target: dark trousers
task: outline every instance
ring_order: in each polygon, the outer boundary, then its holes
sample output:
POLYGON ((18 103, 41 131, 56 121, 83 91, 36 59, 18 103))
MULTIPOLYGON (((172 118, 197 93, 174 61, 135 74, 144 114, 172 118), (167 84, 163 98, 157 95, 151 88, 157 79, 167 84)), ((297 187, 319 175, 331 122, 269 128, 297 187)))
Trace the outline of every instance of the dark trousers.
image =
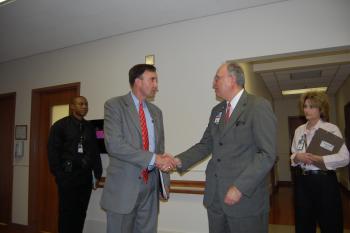
POLYGON ((87 210, 92 188, 91 189, 91 184, 81 184, 83 185, 70 186, 72 185, 58 186, 59 200, 59 233, 82 233, 84 225, 87 210))
POLYGON ((296 223, 295 225, 296 233, 316 233, 316 227, 318 223, 321 233, 343 233, 343 219, 341 198, 338 184, 336 174, 323 175, 319 174, 315 175, 295 175, 295 217, 296 223))

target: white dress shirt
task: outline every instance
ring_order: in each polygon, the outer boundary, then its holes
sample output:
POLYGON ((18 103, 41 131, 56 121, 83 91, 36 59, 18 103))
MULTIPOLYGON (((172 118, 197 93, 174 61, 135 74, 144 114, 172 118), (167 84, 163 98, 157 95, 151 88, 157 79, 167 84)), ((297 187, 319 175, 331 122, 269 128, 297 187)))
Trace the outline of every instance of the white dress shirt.
MULTIPOLYGON (((319 120, 315 126, 310 129, 306 129, 307 123, 300 126, 295 130, 295 134, 293 140, 291 150, 293 154, 291 156, 291 165, 296 166, 298 165, 307 170, 319 170, 319 168, 313 165, 309 165, 300 162, 295 164, 294 159, 297 153, 301 153, 305 152, 305 142, 307 147, 308 146, 315 133, 315 132, 319 127, 327 131, 332 133, 337 136, 342 137, 342 135, 338 127, 332 123, 326 122, 319 120)), ((336 170, 337 168, 346 166, 349 162, 349 152, 344 142, 338 153, 323 156, 324 164, 325 162, 325 167, 329 170, 336 170)))
MULTIPOLYGON (((154 152, 155 150, 155 142, 154 125, 153 120, 146 104, 143 101, 142 105, 144 110, 146 120, 146 124, 148 133, 149 143, 149 150, 150 152, 154 152)), ((139 113, 139 101, 137 97, 135 96, 133 92, 131 92, 131 95, 138 113, 139 113)), ((148 166, 148 170, 152 170, 153 169, 155 165, 154 165, 156 157, 156 154, 153 154, 153 156, 148 166)))
MULTIPOLYGON (((237 106, 238 102, 244 91, 244 89, 242 89, 242 90, 238 92, 230 102, 231 106, 230 112, 229 115, 230 117, 232 113, 236 106, 237 106)), ((228 101, 225 103, 228 104, 228 101)))

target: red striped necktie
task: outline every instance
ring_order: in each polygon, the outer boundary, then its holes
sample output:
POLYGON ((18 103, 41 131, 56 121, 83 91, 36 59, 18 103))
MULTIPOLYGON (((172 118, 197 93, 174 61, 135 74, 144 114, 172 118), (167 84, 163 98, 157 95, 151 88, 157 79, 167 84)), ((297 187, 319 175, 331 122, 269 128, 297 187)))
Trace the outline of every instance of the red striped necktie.
POLYGON ((139 116, 141 131, 142 133, 142 137, 143 149, 148 151, 149 149, 149 144, 148 133, 146 121, 145 114, 143 109, 143 105, 141 101, 140 103, 139 108, 139 116))
POLYGON ((226 120, 223 122, 227 123, 229 121, 231 108, 231 104, 230 101, 227 105, 225 116, 224 120, 226 120))
MULTIPOLYGON (((143 108, 142 100, 141 102, 140 100, 139 109, 139 116, 140 124, 142 135, 142 139, 143 149, 147 151, 149 150, 149 143, 148 132, 145 115, 143 108)), ((144 168, 141 174, 144 182, 147 184, 148 178, 148 169, 146 168, 144 168)))

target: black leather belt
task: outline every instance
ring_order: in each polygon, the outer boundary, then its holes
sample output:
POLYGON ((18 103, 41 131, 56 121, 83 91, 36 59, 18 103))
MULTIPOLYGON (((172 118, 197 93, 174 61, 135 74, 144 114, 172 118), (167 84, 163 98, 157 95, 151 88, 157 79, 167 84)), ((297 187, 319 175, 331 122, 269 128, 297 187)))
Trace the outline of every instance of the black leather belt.
POLYGON ((300 167, 297 167, 295 171, 296 171, 296 175, 300 175, 304 176, 311 175, 335 175, 335 171, 331 170, 306 170, 300 167))

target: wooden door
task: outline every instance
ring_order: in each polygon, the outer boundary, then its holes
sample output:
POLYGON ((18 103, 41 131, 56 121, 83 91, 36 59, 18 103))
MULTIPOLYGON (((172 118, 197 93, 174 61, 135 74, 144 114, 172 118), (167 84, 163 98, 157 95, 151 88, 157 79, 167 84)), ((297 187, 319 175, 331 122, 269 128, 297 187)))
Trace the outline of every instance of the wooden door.
MULTIPOLYGON (((305 116, 290 116, 289 118, 288 116, 288 120, 289 138, 289 142, 290 142, 289 146, 290 150, 290 155, 291 153, 291 147, 294 136, 295 130, 301 125, 306 123, 306 119, 305 116)), ((293 168, 291 166, 290 170, 291 174, 291 180, 293 184, 294 182, 295 178, 295 172, 293 168)))
POLYGON ((306 119, 305 116, 290 116, 289 118, 288 116, 288 121, 289 135, 290 149, 292 144, 292 142, 294 137, 295 129, 301 125, 306 123, 306 119))
POLYGON ((16 93, 11 93, 9 94, 1 94, 0 97, 0 161, 1 159, 0 166, 0 231, 7 228, 11 222, 12 191, 13 164, 13 153, 14 131, 15 109, 16 93))
MULTIPOLYGON (((344 136, 346 145, 349 150, 350 148, 350 102, 344 106, 345 122, 345 134, 344 136)), ((350 165, 348 165, 349 180, 350 182, 350 165)))
POLYGON ((48 137, 51 124, 51 114, 53 106, 69 104, 72 98, 79 95, 79 84, 71 84, 62 86, 46 88, 37 90, 33 90, 32 111, 31 134, 30 167, 30 202, 29 211, 30 217, 29 221, 35 232, 48 232, 56 233, 58 230, 58 197, 56 184, 54 178, 49 171, 47 149, 48 137))

